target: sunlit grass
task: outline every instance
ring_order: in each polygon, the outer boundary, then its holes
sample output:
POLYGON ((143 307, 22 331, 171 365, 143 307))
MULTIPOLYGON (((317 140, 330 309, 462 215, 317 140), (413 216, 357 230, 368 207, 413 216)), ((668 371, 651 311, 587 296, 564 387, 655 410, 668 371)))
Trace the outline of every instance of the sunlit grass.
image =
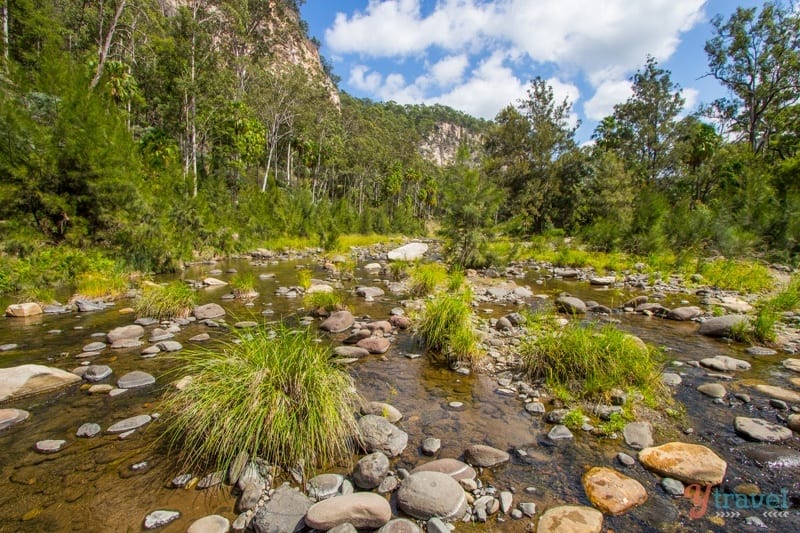
POLYGON ((307 290, 311 287, 312 271, 306 268, 304 268, 297 271, 298 285, 305 290, 307 290))
POLYGON ((231 278, 230 283, 234 295, 238 298, 243 298, 257 295, 256 286, 256 278, 254 273, 249 271, 242 272, 238 272, 231 278))
POLYGON ((194 378, 183 391, 175 390, 168 394, 162 405, 166 429, 163 438, 185 467, 195 470, 202 467, 223 468, 240 452, 259 457, 268 463, 289 469, 301 462, 307 470, 349 462, 352 456, 352 441, 358 435, 354 413, 359 400, 348 374, 329 363, 330 347, 316 343, 310 333, 282 328, 272 331, 262 328, 250 329, 233 343, 200 351, 181 353, 176 358, 185 372, 194 378))
POLYGON ((313 310, 324 309, 329 312, 344 309, 344 300, 342 294, 336 291, 332 292, 315 292, 305 295, 303 300, 305 308, 313 310))
POLYGON ((442 265, 437 263, 422 263, 416 265, 412 270, 410 276, 410 291, 413 296, 425 296, 434 292, 437 287, 442 285, 447 281, 448 277, 446 268, 442 265))
POLYGON ((134 306, 137 316, 154 318, 159 320, 164 319, 187 317, 197 302, 197 294, 187 285, 181 281, 174 281, 164 286, 149 284, 144 286, 142 296, 137 299, 134 306))
POLYGON ((77 294, 90 298, 117 298, 121 296, 128 290, 131 276, 127 273, 119 271, 109 271, 107 272, 88 272, 78 275, 75 290, 77 294))
POLYGON ((458 293, 440 293, 427 302, 417 322, 417 334, 422 340, 434 359, 442 358, 449 362, 465 363, 476 367, 484 353, 478 346, 478 340, 472 328, 472 313, 470 305, 471 295, 468 291, 458 293))
POLYGON ((719 259, 702 263, 698 269, 698 273, 702 275, 705 283, 724 289, 755 293, 770 290, 774 285, 774 280, 770 273, 768 268, 754 261, 740 261, 728 259, 719 259))

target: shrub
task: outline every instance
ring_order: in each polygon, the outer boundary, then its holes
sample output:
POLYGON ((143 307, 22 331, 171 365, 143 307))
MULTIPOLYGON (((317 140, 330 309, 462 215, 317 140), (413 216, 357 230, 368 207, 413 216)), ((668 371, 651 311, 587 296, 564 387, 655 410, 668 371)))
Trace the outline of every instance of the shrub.
POLYGON ((520 347, 522 370, 532 379, 544 379, 550 388, 563 388, 578 397, 589 398, 601 398, 614 388, 636 388, 647 395, 658 391, 659 373, 658 354, 656 350, 611 325, 598 328, 593 325, 585 326, 573 322, 559 330, 544 331, 539 335, 525 338, 520 347))
POLYGON ((195 305, 197 300, 196 293, 182 281, 174 281, 164 286, 151 284, 145 285, 142 296, 135 302, 135 309, 138 316, 143 317, 149 317, 161 320, 188 316, 195 305))
POLYGON ((471 321, 471 310, 469 302, 471 295, 467 292, 462 293, 441 293, 431 300, 427 302, 418 322, 417 332, 432 355, 437 356, 442 356, 449 362, 468 363, 472 366, 476 366, 482 354, 478 346, 476 335, 473 331, 471 321))
POLYGON ((163 436, 172 452, 178 452, 183 465, 192 468, 207 466, 223 469, 237 454, 244 452, 288 469, 302 463, 306 468, 350 461, 351 448, 357 429, 354 412, 358 399, 348 374, 329 363, 329 348, 316 343, 309 332, 280 328, 272 331, 260 326, 241 335, 236 342, 217 348, 179 354, 176 358, 182 363, 182 370, 194 378, 184 390, 169 392, 163 404, 167 428, 163 436))
POLYGON ((425 296, 432 293, 436 288, 447 280, 447 272, 444 266, 436 263, 418 264, 411 272, 411 284, 410 291, 413 296, 425 296))

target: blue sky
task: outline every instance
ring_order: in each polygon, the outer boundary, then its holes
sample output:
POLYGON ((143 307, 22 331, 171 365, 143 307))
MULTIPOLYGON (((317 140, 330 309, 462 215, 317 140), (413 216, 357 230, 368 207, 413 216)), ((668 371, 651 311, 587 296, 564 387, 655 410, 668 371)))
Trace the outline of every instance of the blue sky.
POLYGON ((611 113, 614 104, 625 101, 630 93, 629 77, 645 63, 647 53, 654 55, 662 66, 672 71, 672 79, 683 87, 688 111, 725 93, 712 78, 702 78, 708 68, 703 45, 713 32, 709 20, 718 13, 726 17, 738 7, 760 6, 763 2, 755 0, 311 0, 306 0, 301 13, 309 25, 310 34, 322 42, 321 53, 331 62, 340 80, 340 88, 354 96, 403 103, 442 103, 476 116, 492 119, 499 110, 523 97, 530 80, 539 75, 550 83, 558 99, 568 98, 573 103, 574 119, 582 123, 577 135, 580 142, 588 140, 598 120, 611 113))

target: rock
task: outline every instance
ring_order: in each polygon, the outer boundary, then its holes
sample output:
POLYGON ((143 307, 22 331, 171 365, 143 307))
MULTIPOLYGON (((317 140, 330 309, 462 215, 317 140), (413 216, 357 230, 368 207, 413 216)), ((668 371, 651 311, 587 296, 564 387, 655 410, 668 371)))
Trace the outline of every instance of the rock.
POLYGON ((671 310, 667 313, 666 318, 670 320, 681 321, 688 321, 702 315, 702 311, 699 307, 693 306, 686 307, 679 307, 671 310))
POLYGON ((205 489, 213 487, 218 485, 222 483, 225 476, 225 472, 220 470, 221 471, 216 471, 206 475, 197 483, 197 489, 205 489))
MULTIPOLYGON (((800 433, 800 414, 793 414, 788 417, 787 421, 787 425, 791 430, 795 432, 800 433)), ((0 429, 2 429, 2 424, 0 421, 0 429)), ((0 420, 2 419, 0 416, 0 420)))
POLYGON ((133 323, 132 325, 124 326, 113 329, 106 336, 107 342, 113 345, 124 340, 136 340, 143 336, 145 332, 143 327, 133 323))
POLYGON ((218 304, 214 303, 209 303, 194 308, 192 312, 193 316, 195 316, 198 321, 212 319, 224 316, 226 313, 224 309, 218 304))
POLYGON ((156 328, 151 332, 150 339, 149 337, 150 342, 158 342, 166 340, 174 337, 174 334, 165 330, 161 328, 156 328))
POLYGON ((117 382, 117 386, 122 389, 128 389, 141 387, 153 384, 156 382, 155 378, 151 375, 142 371, 132 371, 122 376, 117 382))
POLYGON ((541 402, 533 401, 532 402, 526 403, 524 407, 525 411, 532 414, 544 414, 546 410, 544 405, 541 402))
POLYGON ((255 514, 251 525, 256 533, 290 533, 302 530, 305 526, 304 517, 313 503, 310 499, 287 484, 284 484, 277 488, 267 503, 260 507, 255 514))
POLYGON ((31 395, 48 392, 80 382, 81 378, 73 373, 62 370, 41 365, 28 364, 14 367, 0 369, 0 402, 16 400, 31 395))
POLYGON ((42 440, 35 443, 34 448, 37 452, 44 454, 55 453, 63 449, 66 445, 66 440, 61 440, 49 439, 47 440, 42 440))
POLYGON ((370 414, 384 417, 390 422, 394 424, 395 423, 402 419, 403 415, 398 409, 386 403, 380 402, 369 402, 361 406, 361 414, 366 415, 370 414))
POLYGON ((626 442, 631 448, 638 449, 648 448, 653 445, 652 426, 646 422, 632 422, 627 424, 626 424, 623 430, 623 436, 626 442))
POLYGON ((625 513, 635 506, 640 505, 647 500, 647 493, 643 486, 637 481, 609 468, 599 467, 593 467, 583 477, 583 483, 584 489, 589 499, 595 507, 605 514, 618 515, 625 513))
POLYGON ((0 352, 4 352, 13 350, 18 348, 20 346, 17 344, 13 343, 10 343, 6 344, 0 345, 0 352))
POLYGON ((202 280, 203 284, 207 286, 211 287, 224 286, 229 284, 226 282, 213 277, 207 277, 202 280))
POLYGON ((447 524, 438 517, 433 517, 427 521, 425 525, 427 533, 450 533, 451 531, 447 524))
POLYGON ((556 307, 558 311, 569 314, 582 314, 586 313, 586 307, 583 301, 577 298, 569 296, 563 296, 558 298, 555 302, 556 307))
POLYGON ((96 384, 91 386, 90 386, 87 392, 90 394, 107 394, 111 392, 114 388, 111 384, 96 384))
POLYGON ((508 514, 513 504, 513 494, 509 491, 500 491, 500 509, 504 514, 508 514))
POLYGON ((405 316, 393 316, 389 319, 389 323, 401 330, 407 330, 411 325, 411 319, 405 316))
POLYGON ((366 329, 360 329, 353 332, 346 338, 342 341, 346 344, 355 344, 364 339, 371 337, 371 332, 366 329))
MULTIPOLYGON (((402 518, 396 518, 388 522, 375 533, 423 533, 421 529, 415 523, 410 520, 402 518)), ((432 530, 429 525, 428 530, 427 528, 428 533, 432 533, 432 530)), ((449 528, 448 530, 445 525, 446 533, 449 533, 449 528)))
POLYGON ((344 523, 349 523, 357 529, 373 529, 381 527, 391 519, 392 511, 388 501, 379 495, 368 492, 361 492, 353 494, 333 497, 314 504, 309 508, 304 520, 307 526, 318 530, 325 531, 344 523))
POLYGON ((679 442, 672 442, 656 447, 645 448, 638 453, 639 461, 648 469, 662 476, 675 478, 687 484, 716 485, 720 484, 724 478, 727 467, 727 463, 706 446, 679 442))
POLYGON ((762 419, 743 417, 736 417, 734 421, 734 425, 736 432, 751 440, 762 442, 777 442, 788 439, 792 437, 792 430, 788 428, 772 423, 762 419))
POLYGON ((380 452, 376 452, 361 458, 356 464, 352 476, 356 486, 363 489, 370 490, 378 487, 389 472, 389 461, 385 454, 380 452))
POLYGON ((37 303, 33 302, 25 302, 27 303, 12 304, 7 307, 5 311, 5 316, 10 317, 27 317, 39 315, 43 313, 41 306, 37 303))
POLYGON ((377 489, 378 494, 387 494, 395 491, 398 487, 400 482, 397 477, 393 475, 389 475, 383 479, 377 489))
POLYGON ((156 529, 162 527, 179 518, 180 516, 180 512, 167 510, 157 510, 150 513, 145 517, 144 524, 144 528, 149 530, 152 529, 156 529))
POLYGON ((393 327, 391 323, 387 320, 383 320, 379 321, 375 321, 367 324, 364 327, 371 332, 380 331, 383 335, 388 334, 392 332, 393 327))
POLYGON ((780 387, 761 384, 755 386, 756 390, 772 398, 780 399, 781 400, 792 403, 800 403, 800 394, 790 390, 780 387))
POLYGON ((237 501, 236 506, 236 510, 239 512, 244 512, 252 510, 256 508, 263 493, 264 489, 264 483, 262 479, 261 481, 247 483, 237 501))
POLYGON ((365 264, 363 268, 368 271, 378 271, 382 269, 383 267, 378 263, 373 263, 375 262, 371 263, 365 264))
POLYGON ((632 308, 634 309, 643 304, 647 303, 649 299, 647 295, 643 295, 632 298, 621 305, 624 308, 632 308))
POLYGON ((597 276, 595 277, 591 277, 589 281, 590 281, 590 285, 601 286, 608 286, 613 284, 617 281, 615 276, 597 276))
POLYGON ((635 465, 635 459, 629 455, 623 452, 619 452, 616 457, 619 462, 624 466, 631 467, 635 465))
POLYGON ((333 333, 341 332, 346 330, 354 324, 355 320, 352 314, 349 311, 343 310, 332 313, 333 314, 320 324, 320 329, 333 333))
POLYGON ((141 355, 146 358, 153 357, 157 354, 161 352, 161 350, 157 345, 153 345, 148 347, 141 351, 141 355))
POLYGON ((565 440, 574 438, 574 436, 570 430, 565 425, 561 424, 556 424, 548 433, 548 438, 552 441, 565 440))
POLYGON ((527 517, 532 518, 536 513, 536 504, 532 502, 523 502, 518 505, 520 511, 527 517))
POLYGON ((777 351, 770 348, 759 346, 749 346, 745 351, 747 354, 755 356, 771 356, 777 354, 777 351))
POLYGON ((333 349, 335 355, 346 358, 359 359, 366 356, 370 353, 368 350, 354 346, 339 346, 333 349))
POLYGON ((396 493, 397 507, 410 516, 423 520, 427 520, 433 517, 438 517, 445 520, 462 518, 467 509, 467 503, 464 491, 456 480, 444 473, 429 471, 414 472, 404 480, 396 493))
POLYGON ((471 465, 483 467, 493 467, 508 462, 511 456, 506 452, 489 446, 478 444, 474 444, 467 447, 464 453, 465 461, 471 465))
POLYGON ((240 329, 246 329, 253 328, 258 326, 258 322, 254 321, 239 321, 234 324, 234 327, 240 329))
POLYGON ((105 432, 109 434, 118 434, 137 429, 149 423, 153 418, 149 415, 136 415, 138 416, 131 417, 118 422, 109 427, 105 432))
POLYGON ((731 335, 732 329, 742 323, 747 322, 747 317, 743 315, 725 315, 723 316, 711 318, 701 323, 698 333, 710 337, 726 337, 731 335))
POLYGON ((704 367, 719 371, 727 371, 748 370, 752 367, 748 362, 731 357, 718 355, 714 357, 700 360, 700 364, 704 367))
POLYGON ((101 425, 94 423, 83 423, 78 429, 76 433, 76 437, 85 438, 92 438, 98 435, 102 432, 101 425))
POLYGON ((746 302, 737 298, 731 297, 723 297, 717 305, 730 312, 739 314, 748 313, 754 309, 753 306, 746 302))
POLYGON ((0 431, 8 428, 27 420, 30 416, 29 412, 21 409, 11 408, 6 408, 4 409, 0 409, 0 431))
POLYGON ((105 309, 105 306, 101 303, 79 299, 74 302, 80 313, 99 311, 105 309))
POLYGON ((357 342, 356 346, 365 349, 372 354, 382 354, 386 352, 391 345, 389 339, 382 337, 368 337, 370 338, 363 339, 357 342))
POLYGON ((662 478, 661 484, 666 493, 674 497, 680 497, 684 496, 685 488, 684 484, 677 480, 669 477, 662 478))
POLYGON ((97 352, 103 350, 108 346, 102 342, 96 341, 86 345, 81 349, 85 352, 97 352))
POLYGON ((794 372, 800 373, 800 359, 789 358, 782 362, 783 367, 794 372))
POLYGON ((421 450, 424 455, 431 456, 435 455, 439 451, 441 447, 441 440, 437 438, 428 437, 423 440, 421 447, 421 450))
POLYGON ((423 257, 423 256, 428 249, 428 244, 417 242, 412 242, 388 252, 387 256, 389 260, 396 261, 398 260, 403 261, 415 261, 423 257))
POLYGON ((105 365, 91 365, 84 370, 86 371, 82 374, 82 378, 87 381, 94 382, 99 381, 104 379, 112 374, 112 369, 105 365))
POLYGON ((190 337, 189 339, 190 342, 199 342, 206 341, 210 339, 210 335, 207 333, 203 333, 190 337))
POLYGON ((306 290, 306 294, 323 293, 333 293, 335 289, 331 286, 326 284, 319 283, 321 284, 313 284, 306 290))
POLYGON ((499 331, 504 331, 512 329, 513 326, 509 320, 503 316, 502 318, 498 319, 495 325, 495 329, 499 331))
POLYGON ((228 533, 230 530, 230 521, 225 517, 218 515, 209 515, 194 521, 188 528, 186 533, 228 533))
POLYGON ((140 340, 136 339, 121 339, 111 344, 111 349, 122 349, 135 348, 139 347, 143 344, 140 340))
POLYGON ((411 474, 422 472, 437 472, 447 474, 457 481, 466 480, 474 480, 477 475, 476 471, 469 465, 456 459, 448 458, 443 458, 419 465, 411 471, 411 474))
POLYGON ((173 352, 181 350, 183 347, 179 342, 175 341, 162 341, 156 345, 161 351, 166 352, 173 352))
POLYGON ((386 454, 390 457, 394 457, 401 454, 407 445, 408 437, 406 433, 395 426, 383 417, 374 415, 364 415, 358 421, 358 425, 360 430, 362 447, 369 453, 380 451, 386 454))
POLYGON ((602 529, 603 517, 602 513, 590 507, 575 505, 566 505, 547 509, 540 518, 536 529, 537 533, 600 533, 602 529))
POLYGON ((723 398, 726 396, 727 392, 724 386, 718 383, 706 383, 697 387, 698 391, 707 396, 713 398, 723 398))
POLYGON ((311 479, 307 484, 306 489, 310 497, 318 501, 332 497, 340 493, 340 490, 345 480, 344 477, 338 474, 321 474, 311 479))
POLYGON ((649 316, 653 316, 666 317, 670 310, 658 303, 644 303, 639 305, 635 307, 635 312, 649 316))
POLYGON ((328 533, 358 533, 358 530, 350 523, 346 522, 346 523, 341 524, 332 528, 328 530, 328 533))
POLYGON ((384 295, 384 291, 378 287, 370 287, 360 286, 355 289, 356 295, 363 297, 369 301, 372 299, 383 296, 384 295))

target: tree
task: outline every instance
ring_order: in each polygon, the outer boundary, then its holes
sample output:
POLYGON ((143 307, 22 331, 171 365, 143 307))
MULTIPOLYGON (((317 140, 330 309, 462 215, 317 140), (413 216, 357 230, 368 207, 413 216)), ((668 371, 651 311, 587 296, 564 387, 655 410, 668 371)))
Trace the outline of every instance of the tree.
POLYGON ((730 131, 741 136, 748 144, 753 153, 765 154, 783 113, 800 99, 800 13, 791 7, 774 2, 766 2, 757 15, 756 8, 740 8, 726 21, 719 15, 712 20, 716 35, 705 44, 709 65, 709 74, 722 83, 729 91, 729 97, 717 100, 706 110, 713 116, 728 124, 730 131))

